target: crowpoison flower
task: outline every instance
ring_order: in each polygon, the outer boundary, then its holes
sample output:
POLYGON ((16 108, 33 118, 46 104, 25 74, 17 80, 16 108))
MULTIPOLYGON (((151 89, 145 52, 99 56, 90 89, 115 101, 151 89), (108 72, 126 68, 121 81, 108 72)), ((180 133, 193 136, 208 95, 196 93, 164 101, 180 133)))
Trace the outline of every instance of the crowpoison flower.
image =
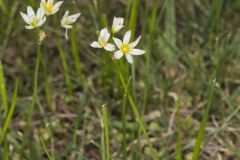
POLYGON ((73 15, 69 15, 69 11, 67 10, 64 15, 61 21, 61 26, 66 29, 65 36, 66 39, 68 39, 68 29, 71 29, 72 27, 72 25, 71 24, 75 22, 76 22, 76 21, 81 14, 82 13, 78 13, 73 15))
POLYGON ((130 43, 128 42, 130 42, 131 34, 131 30, 129 30, 124 36, 123 41, 119 40, 121 39, 115 38, 113 36, 113 39, 119 50, 118 50, 114 53, 114 57, 115 59, 119 59, 124 55, 126 56, 127 60, 129 63, 133 63, 133 59, 132 55, 141 55, 145 53, 145 51, 144 50, 136 49, 135 48, 139 42, 139 41, 141 37, 140 35, 134 42, 130 43))
POLYGON ((44 12, 43 8, 40 7, 37 11, 36 15, 32 7, 30 6, 28 6, 27 9, 27 14, 26 14, 22 12, 20 12, 21 15, 24 20, 28 25, 24 27, 27 29, 31 29, 36 28, 41 26, 45 23, 46 19, 45 15, 44 17, 44 12))
POLYGON ((56 13, 59 9, 63 2, 64 1, 59 1, 54 4, 54 0, 41 0, 40 6, 41 6, 42 9, 43 7, 45 15, 48 16, 56 13))
POLYGON ((99 36, 98 41, 95 41, 91 43, 91 47, 96 48, 103 48, 108 51, 115 51, 115 46, 113 44, 109 43, 108 44, 109 37, 110 39, 110 34, 107 29, 108 28, 105 28, 101 30, 99 36))
POLYGON ((114 34, 118 32, 124 27, 123 22, 124 24, 124 18, 118 17, 114 17, 112 28, 112 33, 114 34))

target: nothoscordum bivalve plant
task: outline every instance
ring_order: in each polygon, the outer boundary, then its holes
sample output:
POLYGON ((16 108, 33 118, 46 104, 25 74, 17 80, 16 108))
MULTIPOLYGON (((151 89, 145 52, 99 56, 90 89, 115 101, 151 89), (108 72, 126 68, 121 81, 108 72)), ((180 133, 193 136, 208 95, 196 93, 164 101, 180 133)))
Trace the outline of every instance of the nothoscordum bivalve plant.
POLYGON ((21 15, 24 20, 28 25, 24 27, 27 29, 33 29, 41 26, 45 23, 46 19, 45 15, 44 17, 44 12, 43 8, 40 8, 38 9, 36 15, 32 7, 30 6, 28 6, 27 9, 27 14, 26 14, 22 12, 20 12, 21 15))
POLYGON ((123 22, 124 24, 124 18, 118 17, 114 17, 112 28, 112 33, 114 34, 118 32, 124 27, 123 22))
POLYGON ((46 0, 48 1, 44 0, 41 0, 40 6, 41 6, 42 9, 43 7, 45 15, 48 16, 56 13, 56 11, 57 13, 59 9, 63 2, 64 1, 59 1, 54 4, 54 0, 46 0))
POLYGON ((116 49, 114 45, 110 43, 108 43, 109 37, 110 39, 110 34, 107 29, 108 28, 105 28, 101 30, 99 36, 98 41, 95 41, 91 43, 91 46, 94 48, 103 48, 108 51, 115 51, 115 49, 116 49))
POLYGON ((146 52, 144 50, 136 49, 135 48, 138 44, 141 37, 140 35, 134 42, 130 43, 131 35, 131 30, 129 30, 124 36, 123 41, 120 40, 120 39, 113 37, 113 39, 119 50, 118 50, 114 53, 114 57, 115 59, 119 59, 124 55, 126 56, 127 60, 129 63, 133 63, 133 60, 132 55, 142 55, 146 52))
POLYGON ((64 15, 61 21, 61 26, 66 29, 65 36, 66 39, 68 39, 68 29, 71 29, 72 27, 71 23, 72 25, 75 21, 76 23, 76 21, 81 14, 82 13, 78 13, 73 15, 69 15, 69 11, 67 10, 64 15))

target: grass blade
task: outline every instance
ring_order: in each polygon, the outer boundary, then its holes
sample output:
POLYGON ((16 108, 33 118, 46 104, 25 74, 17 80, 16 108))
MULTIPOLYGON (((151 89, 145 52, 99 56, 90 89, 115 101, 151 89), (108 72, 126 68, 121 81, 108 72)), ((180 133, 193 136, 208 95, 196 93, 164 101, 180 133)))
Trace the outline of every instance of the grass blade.
POLYGON ((7 131, 9 125, 13 114, 16 106, 16 102, 18 89, 18 83, 19 85, 18 79, 16 82, 14 91, 12 99, 12 103, 10 109, 8 113, 5 121, 4 124, 0 137, 0 147, 6 135, 7 131))
POLYGON ((8 105, 7 94, 5 82, 4 76, 4 72, 1 60, 0 63, 0 83, 1 97, 4 108, 7 113, 8 109, 8 105))
POLYGON ((180 105, 178 100, 176 101, 177 115, 177 126, 178 132, 177 145, 177 149, 176 160, 182 160, 182 133, 180 123, 180 114, 179 109, 180 111, 180 105))
POLYGON ((211 87, 208 94, 208 101, 206 109, 204 113, 203 118, 201 122, 200 128, 197 136, 196 142, 194 147, 192 160, 199 160, 200 150, 201 150, 201 146, 203 139, 205 129, 208 118, 209 113, 212 103, 214 95, 214 84, 212 81, 211 87))
POLYGON ((102 108, 103 117, 103 121, 105 136, 105 142, 106 148, 105 146, 106 150, 106 159, 109 160, 110 160, 110 152, 109 137, 109 133, 108 120, 108 116, 107 109, 105 105, 103 105, 102 108))

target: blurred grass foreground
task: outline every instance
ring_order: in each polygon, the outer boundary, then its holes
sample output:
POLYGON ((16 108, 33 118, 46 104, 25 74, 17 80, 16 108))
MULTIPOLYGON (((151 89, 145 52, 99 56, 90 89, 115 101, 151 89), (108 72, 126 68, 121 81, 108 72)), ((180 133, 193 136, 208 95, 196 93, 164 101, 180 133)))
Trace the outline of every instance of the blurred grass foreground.
MULTIPOLYGON (((35 12, 39 8, 40 0, 0 0, 0 149, 0 160, 149 160, 240 160, 240 29, 240 0, 132 0, 64 0, 56 14, 48 15, 45 23, 41 26, 30 16, 31 25, 37 28, 29 30, 25 28, 26 20, 21 17, 20 12, 26 13, 29 5, 35 12), (117 33, 111 36, 108 43, 114 44, 113 36, 121 40, 127 31, 131 29, 131 43, 141 35, 137 48, 146 51, 142 56, 133 56, 133 64, 129 58, 117 59, 113 52, 91 47, 91 43, 97 40, 99 32, 107 26, 110 33, 114 17, 124 17, 124 27, 117 33), (72 19, 60 22, 67 9, 70 15, 81 12, 81 16, 75 15, 76 21, 72 19), (61 28, 71 23, 72 29, 61 28)), ((131 49, 126 44, 118 48, 127 56, 131 49)), ((98 44, 106 45, 103 40, 98 44)), ((54 8, 49 7, 49 12, 54 8)))

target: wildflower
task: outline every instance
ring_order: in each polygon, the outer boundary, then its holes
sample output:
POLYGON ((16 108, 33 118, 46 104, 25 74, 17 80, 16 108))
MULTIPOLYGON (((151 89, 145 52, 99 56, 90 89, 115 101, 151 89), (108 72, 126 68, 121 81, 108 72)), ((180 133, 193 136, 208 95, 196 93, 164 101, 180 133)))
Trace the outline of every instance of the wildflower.
POLYGON ((101 30, 99 36, 98 41, 99 42, 95 41, 91 43, 91 47, 96 48, 103 48, 108 51, 115 51, 115 46, 113 44, 109 43, 108 44, 109 37, 110 39, 110 34, 107 29, 108 28, 105 28, 101 30))
POLYGON ((59 1, 54 4, 54 0, 47 0, 47 1, 45 0, 41 0, 40 6, 41 6, 42 9, 43 7, 45 15, 48 16, 56 13, 59 9, 63 2, 64 1, 59 1))
POLYGON ((112 33, 114 34, 120 31, 124 26, 123 27, 124 19, 125 18, 117 17, 119 18, 115 17, 114 18, 112 28, 112 33))
POLYGON ((46 19, 46 17, 44 15, 44 10, 41 8, 38 9, 36 15, 32 7, 30 6, 28 6, 27 9, 27 14, 20 12, 21 15, 24 20, 24 21, 29 25, 24 27, 27 29, 31 29, 36 28, 41 26, 45 23, 46 19))
POLYGON ((66 29, 65 36, 66 39, 68 39, 68 29, 71 29, 72 27, 72 25, 71 24, 75 22, 76 22, 77 18, 82 14, 80 13, 78 13, 73 15, 69 15, 69 11, 67 10, 64 15, 61 21, 61 26, 66 29))
POLYGON ((140 35, 134 42, 130 43, 129 44, 131 36, 131 31, 128 31, 124 36, 123 41, 121 41, 121 40, 117 38, 113 38, 113 39, 115 43, 119 49, 120 50, 118 50, 114 53, 114 57, 115 59, 119 59, 124 55, 126 56, 127 60, 129 63, 133 63, 133 60, 132 55, 141 55, 145 53, 145 51, 144 50, 136 49, 135 48, 139 42, 139 41, 141 37, 140 35))

